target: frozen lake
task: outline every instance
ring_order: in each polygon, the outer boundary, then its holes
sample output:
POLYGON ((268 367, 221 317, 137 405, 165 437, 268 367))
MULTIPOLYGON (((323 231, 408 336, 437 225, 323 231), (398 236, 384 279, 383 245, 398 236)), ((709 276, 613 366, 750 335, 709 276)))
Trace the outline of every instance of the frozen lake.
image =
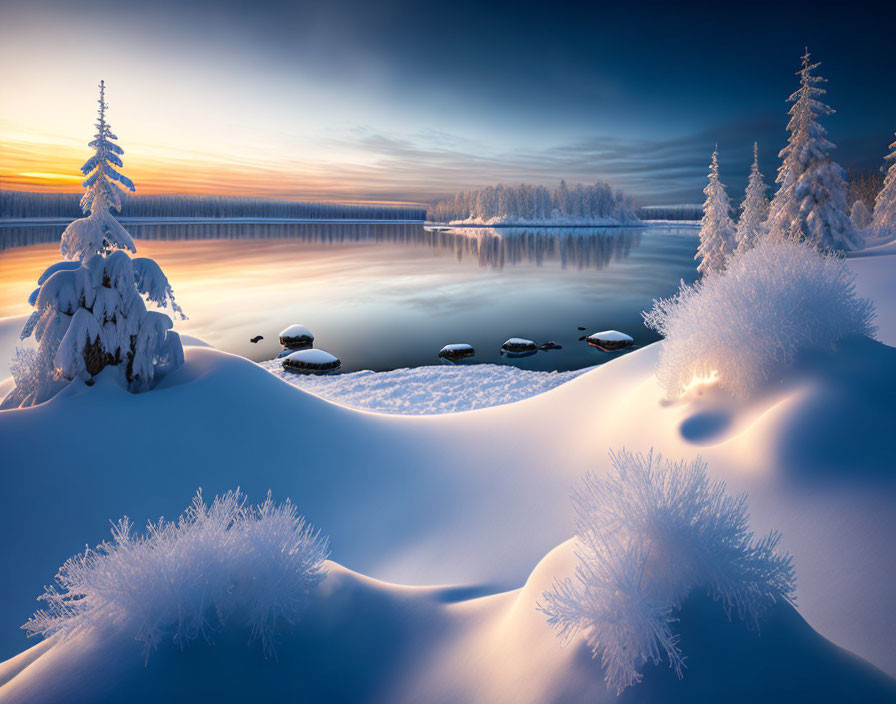
MULTIPOLYGON (((475 362, 506 363, 532 370, 570 370, 601 363, 613 357, 578 340, 587 333, 614 328, 630 334, 640 346, 658 338, 643 326, 640 314, 655 297, 673 294, 682 278, 690 283, 696 276, 697 229, 688 225, 655 225, 638 228, 569 228, 429 229, 419 224, 127 224, 137 241, 138 254, 155 258, 169 277, 178 300, 191 319, 177 322, 178 331, 201 337, 217 347, 258 361, 274 357, 280 350, 276 333, 291 323, 303 323, 315 333, 315 345, 340 357, 345 371, 365 369, 381 370, 438 363, 438 350, 448 343, 470 343, 476 350, 475 362), (525 337, 540 343, 551 339, 564 347, 517 360, 500 357, 500 345, 510 337, 525 337), (257 344, 249 342, 256 334, 265 338, 257 344)), ((0 226, 0 317, 28 313, 27 297, 44 267, 58 260, 59 225, 0 226)))

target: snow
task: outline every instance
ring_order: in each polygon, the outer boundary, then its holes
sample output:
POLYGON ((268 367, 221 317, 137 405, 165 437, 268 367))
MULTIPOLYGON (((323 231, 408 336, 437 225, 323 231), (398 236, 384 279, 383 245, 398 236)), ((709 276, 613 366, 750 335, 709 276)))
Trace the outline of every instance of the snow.
POLYGON ((601 659, 608 688, 619 692, 643 680, 643 664, 667 661, 678 677, 684 677, 685 657, 680 648, 676 624, 683 602, 691 595, 704 593, 754 629, 776 601, 794 602, 795 580, 792 558, 775 550, 781 536, 773 531, 757 541, 750 530, 746 495, 730 496, 723 481, 709 479, 704 461, 672 462, 653 452, 637 455, 624 451, 611 454, 612 471, 605 478, 589 474, 572 495, 577 517, 576 545, 579 564, 574 579, 557 580, 540 607, 566 643, 581 631, 596 657, 601 659))
POLYGON ((702 276, 723 272, 728 259, 734 251, 737 243, 735 225, 730 216, 730 202, 723 183, 719 180, 718 147, 712 155, 708 176, 708 182, 703 192, 707 196, 703 206, 704 215, 701 220, 700 243, 695 258, 699 263, 697 269, 702 276))
MULTIPOLYGON (((210 642, 196 640, 182 653, 171 645, 161 647, 144 663, 139 644, 126 630, 84 633, 65 642, 45 641, 0 666, 0 696, 5 703, 124 701, 136 703, 213 701, 468 702, 472 704, 512 701, 520 704, 607 703, 619 700, 603 686, 601 669, 591 662, 585 643, 562 648, 535 606, 556 575, 571 571, 575 558, 572 540, 545 555, 521 589, 471 599, 463 590, 441 587, 407 587, 371 579, 333 562, 324 563, 328 578, 309 593, 309 605, 297 624, 281 628, 276 659, 267 658, 248 644, 250 629, 234 626, 215 632, 210 642)), ((776 604, 764 622, 761 638, 738 623, 730 624, 718 604, 706 598, 690 598, 680 613, 681 648, 688 654, 686 677, 680 681, 664 666, 646 665, 643 683, 629 693, 649 702, 676 701, 707 704, 723 701, 744 704, 760 701, 887 701, 895 695, 894 681, 819 637, 789 604, 776 604)))
POLYGON ((514 337, 505 341, 502 345, 502 349, 510 352, 531 351, 536 350, 537 346, 534 341, 522 338, 514 337))
POLYGON ((597 342, 601 341, 614 342, 632 342, 634 341, 632 337, 624 333, 614 330, 605 331, 594 333, 588 336, 588 339, 597 342))
POLYGON ((470 344, 464 343, 456 343, 445 345, 440 351, 440 353, 461 352, 472 352, 473 348, 470 344))
POLYGON ((295 386, 320 397, 351 408, 392 414, 421 415, 455 413, 511 403, 543 393, 585 373, 588 369, 566 372, 542 372, 525 370, 510 366, 483 364, 459 366, 427 366, 383 372, 364 371, 326 376, 298 375, 285 371, 277 359, 259 364, 263 368, 295 386))
POLYGON ((836 342, 858 336, 874 336, 874 303, 856 296, 853 283, 855 277, 841 257, 820 255, 812 242, 785 242, 766 236, 751 249, 732 258, 725 272, 708 277, 693 286, 683 285, 675 297, 656 301, 653 309, 645 315, 645 322, 664 336, 657 377, 671 398, 677 398, 697 380, 717 379, 719 385, 743 399, 763 384, 776 381, 807 351, 829 348, 836 342))
POLYGON ((325 579, 326 541, 303 520, 292 503, 275 504, 270 497, 257 506, 247 505, 247 497, 237 490, 226 493, 207 505, 200 492, 176 522, 149 522, 143 535, 134 535, 132 523, 124 517, 112 526, 112 540, 69 559, 59 570, 54 587, 47 588, 41 598, 46 606, 24 625, 27 632, 48 637, 58 634, 63 642, 81 631, 123 629, 143 645, 145 657, 168 640, 181 647, 225 625, 228 618, 245 618, 253 641, 259 641, 266 654, 275 656, 275 638, 279 625, 297 622, 308 604, 308 592, 325 579))
POLYGON ((836 146, 826 138, 826 131, 819 121, 821 117, 833 114, 834 110, 819 100, 827 91, 820 86, 827 80, 812 73, 821 63, 813 63, 807 48, 800 72, 800 88, 787 99, 793 103, 787 128, 789 135, 787 144, 778 154, 782 160, 776 180, 780 186, 770 204, 767 228, 774 239, 806 239, 816 245, 820 251, 836 250, 845 251, 860 249, 863 243, 849 216, 844 171, 830 156, 836 146))
POLYGON ((567 227, 628 227, 644 225, 637 217, 582 217, 556 216, 541 218, 527 218, 516 216, 503 215, 486 218, 472 217, 448 221, 449 225, 459 227, 567 227))
MULTIPOLYGON (((0 700, 30 702, 120 700, 139 701, 214 699, 530 702, 615 701, 582 636, 563 648, 536 606, 556 580, 574 576, 576 560, 569 492, 589 471, 597 478, 612 476, 606 449, 624 447, 687 462, 702 454, 710 477, 748 495, 755 532, 781 531, 780 549, 794 556, 799 610, 780 602, 771 609, 758 636, 739 622, 730 623, 719 604, 695 594, 682 603, 678 628, 688 668, 681 683, 666 666, 645 665, 643 682, 627 692, 646 701, 883 700, 896 698, 893 680, 825 639, 896 675, 896 557, 891 544, 896 528, 896 487, 892 480, 892 401, 896 390, 896 325, 891 244, 845 261, 858 274, 857 293, 875 298, 880 314, 879 341, 853 340, 802 356, 797 371, 757 390, 748 401, 736 401, 715 383, 691 388, 677 402, 667 402, 654 373, 663 345, 649 345, 517 403, 437 416, 401 416, 359 411, 303 392, 247 360, 204 347, 187 347, 185 363, 149 394, 127 394, 103 372, 89 388, 77 380, 45 405, 0 412, 0 447, 4 448, 5 485, 0 497, 0 550, 17 574, 0 585, 0 646, 9 656, 25 647, 15 631, 35 608, 34 599, 62 561, 105 536, 110 519, 125 513, 137 522, 177 513, 200 485, 208 497, 240 487, 252 500, 292 498, 299 512, 331 538, 334 562, 324 564, 330 576, 313 590, 309 607, 297 624, 278 629, 277 662, 246 646, 251 630, 240 617, 214 634, 210 644, 197 639, 182 653, 161 644, 145 667, 141 642, 115 629, 81 632, 65 642, 51 639, 0 666, 0 700), (94 437, 101 417, 104 442, 92 445, 85 471, 72 473, 72 444, 47 441, 47 429, 57 427, 69 438, 94 437), (466 587, 414 587, 410 584, 452 584, 466 587)), ((0 349, 9 348, 17 328, 5 324, 0 349)), ((437 367, 463 376, 479 367, 437 367)))
POLYGON ((303 325, 297 324, 293 324, 283 330, 279 334, 279 338, 308 338, 313 341, 314 336, 308 328, 303 325))
POLYGON ((306 349, 293 352, 283 358, 282 365, 291 362, 299 364, 319 366, 328 365, 339 362, 338 358, 331 354, 321 349, 306 349))

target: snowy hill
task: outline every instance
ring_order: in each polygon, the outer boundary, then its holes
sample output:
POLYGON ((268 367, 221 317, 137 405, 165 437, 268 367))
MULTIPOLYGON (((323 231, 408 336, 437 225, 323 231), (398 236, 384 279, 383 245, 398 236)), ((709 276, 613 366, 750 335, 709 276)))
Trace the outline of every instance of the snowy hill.
POLYGON ((0 646, 8 657, 26 646, 17 629, 35 609, 34 599, 66 558, 106 537, 109 519, 126 514, 139 525, 147 518, 176 515, 199 485, 210 496, 239 486, 254 499, 290 497, 306 517, 330 536, 334 561, 371 577, 362 577, 334 565, 312 617, 284 635, 279 665, 245 646, 245 633, 222 634, 214 644, 158 651, 146 669, 138 646, 106 633, 60 646, 44 643, 1 666, 0 701, 57 701, 61 686, 70 700, 93 701, 125 691, 153 700, 154 688, 175 681, 185 700, 212 687, 239 694, 237 682, 266 682, 274 699, 297 685, 313 699, 354 700, 360 690, 381 701, 569 701, 613 699, 602 684, 602 672, 581 644, 562 649, 533 605, 552 580, 570 570, 568 548, 553 551, 573 534, 568 492, 585 472, 606 473, 608 448, 661 451, 670 458, 705 456, 713 475, 725 479, 733 491, 747 490, 756 530, 779 529, 797 570, 799 615, 782 605, 763 628, 760 644, 698 600, 685 607, 681 629, 691 658, 687 677, 679 684, 663 666, 621 697, 633 701, 719 701, 717 671, 725 671, 727 700, 736 690, 772 701, 791 701, 809 688, 842 702, 836 682, 861 695, 893 696, 892 681, 825 640, 849 649, 891 675, 896 674, 896 556, 889 542, 896 529, 896 495, 890 440, 896 379, 896 316, 889 293, 893 257, 886 251, 850 262, 860 274, 859 288, 879 301, 881 342, 849 339, 832 352, 805 357, 797 374, 741 403, 699 387, 674 404, 666 402, 653 374, 659 346, 646 347, 519 403, 441 416, 398 416, 351 410, 295 389, 251 362, 207 348, 187 347, 185 364, 151 393, 132 396, 102 378, 93 389, 73 387, 45 405, 0 413, 6 484, 0 499, 0 550, 18 573, 0 587, 0 646), (473 584, 469 592, 385 585, 376 579, 408 584, 473 584), (718 655, 733 650, 744 668, 735 670, 718 655), (88 442, 97 435, 123 439, 120 444, 88 442), (524 590, 471 599, 465 597, 519 588, 524 590), (57 430, 59 441, 47 442, 50 428, 57 430), (769 679, 750 677, 760 668, 769 679))
POLYGON ((521 590, 468 599, 463 590, 435 587, 404 587, 376 581, 330 562, 328 579, 316 590, 306 619, 282 632, 275 661, 246 646, 248 632, 238 629, 216 633, 212 642, 197 641, 183 651, 168 643, 144 662, 138 644, 122 632, 88 633, 62 644, 42 643, 1 667, 0 702, 193 701, 253 701, 402 702, 438 701, 548 703, 575 702, 717 702, 724 691, 724 701, 736 702, 813 700, 817 702, 884 701, 896 695, 896 682, 817 635, 789 605, 778 605, 765 623, 760 637, 727 620, 717 605, 705 597, 687 601, 681 616, 682 647, 689 653, 687 677, 679 681, 665 666, 648 666, 644 682, 619 697, 605 689, 600 671, 584 644, 562 648, 536 609, 537 602, 556 574, 572 568, 572 543, 565 543, 544 558, 521 590))

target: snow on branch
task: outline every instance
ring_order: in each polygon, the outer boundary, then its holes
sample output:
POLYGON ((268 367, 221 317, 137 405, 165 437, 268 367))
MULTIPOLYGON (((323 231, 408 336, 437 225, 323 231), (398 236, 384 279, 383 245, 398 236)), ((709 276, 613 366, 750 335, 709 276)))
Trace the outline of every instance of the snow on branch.
POLYGON ((69 559, 58 571, 55 585, 47 588, 40 598, 46 605, 22 627, 31 635, 68 637, 88 629, 118 627, 143 643, 147 655, 168 638, 180 647, 223 626, 233 624, 250 628, 252 641, 260 642, 267 657, 275 654, 275 636, 282 625, 296 623, 310 600, 309 592, 326 578, 327 541, 306 522, 291 502, 275 503, 269 494, 262 504, 249 507, 246 496, 237 489, 215 498, 210 506, 203 501, 201 490, 177 521, 148 522, 144 535, 134 535, 132 523, 125 516, 112 526, 112 540, 69 559))
POLYGON ((647 455, 622 451, 609 453, 613 470, 605 477, 588 474, 572 496, 577 519, 577 567, 574 577, 556 581, 538 606, 566 643, 580 632, 603 665, 607 687, 618 692, 641 681, 643 664, 665 660, 681 678, 686 664, 674 627, 677 612, 690 593, 705 592, 720 603, 730 618, 733 613, 754 629, 769 607, 777 601, 795 602, 795 575, 791 556, 777 549, 780 536, 776 531, 758 539, 750 529, 746 495, 730 496, 724 483, 707 477, 705 462, 698 458, 691 462, 670 462, 651 450, 647 455))

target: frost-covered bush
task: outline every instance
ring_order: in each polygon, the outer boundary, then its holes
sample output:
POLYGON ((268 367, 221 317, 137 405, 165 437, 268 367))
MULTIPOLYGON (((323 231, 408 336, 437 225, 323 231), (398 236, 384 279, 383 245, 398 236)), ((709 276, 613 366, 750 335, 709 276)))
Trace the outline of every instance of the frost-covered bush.
POLYGON ((846 337, 874 334, 874 307, 871 301, 856 296, 853 275, 842 258, 818 254, 812 243, 785 242, 765 237, 752 249, 731 259, 727 270, 721 275, 707 278, 691 286, 683 284, 675 297, 655 300, 653 309, 644 315, 645 323, 665 337, 660 351, 657 378, 671 398, 679 397, 696 379, 717 376, 719 385, 739 397, 746 397, 757 387, 790 364, 801 350, 829 346, 846 337))
POLYGON ((679 648, 675 631, 676 613, 690 593, 705 592, 720 603, 730 618, 733 613, 755 628, 770 605, 779 600, 795 601, 795 576, 791 557, 777 550, 780 534, 773 532, 757 540, 749 527, 746 495, 730 496, 723 482, 707 478, 705 462, 698 458, 691 463, 665 461, 660 454, 632 454, 624 450, 610 454, 613 469, 607 477, 588 475, 572 495, 577 519, 577 565, 575 577, 556 581, 538 606, 565 642, 581 631, 604 669, 607 686, 619 692, 641 680, 644 663, 666 660, 680 678, 683 674, 685 657, 679 648))
POLYGON ((132 237, 110 212, 121 209, 124 188, 134 191, 134 183, 115 169, 122 166, 122 152, 106 120, 105 86, 101 81, 96 138, 88 144, 96 151, 83 166, 85 192, 80 204, 86 216, 70 223, 61 236, 61 253, 66 259, 49 267, 38 280, 38 286, 28 300, 35 309, 20 335, 23 340, 34 336, 36 350, 24 349, 17 358, 16 387, 4 398, 0 408, 13 408, 41 403, 52 397, 68 382, 78 378, 88 384, 107 367, 116 367, 121 383, 134 393, 150 389, 163 375, 183 363, 183 348, 169 316, 162 312, 146 310, 146 302, 167 309, 184 318, 167 279, 153 259, 130 257, 125 250, 136 252, 132 237))
POLYGON ((309 600, 309 591, 326 578, 327 541, 309 526, 289 501, 276 505, 269 494, 261 505, 247 507, 245 495, 238 490, 216 498, 209 507, 199 494, 176 522, 161 520, 147 525, 145 535, 132 535, 132 524, 125 516, 112 527, 112 541, 69 559, 59 570, 54 584, 39 598, 48 604, 22 627, 31 635, 68 637, 85 629, 115 627, 130 633, 145 646, 146 655, 168 637, 181 647, 199 636, 231 623, 250 627, 253 640, 260 641, 266 655, 274 654, 274 638, 279 625, 297 621, 309 600))

